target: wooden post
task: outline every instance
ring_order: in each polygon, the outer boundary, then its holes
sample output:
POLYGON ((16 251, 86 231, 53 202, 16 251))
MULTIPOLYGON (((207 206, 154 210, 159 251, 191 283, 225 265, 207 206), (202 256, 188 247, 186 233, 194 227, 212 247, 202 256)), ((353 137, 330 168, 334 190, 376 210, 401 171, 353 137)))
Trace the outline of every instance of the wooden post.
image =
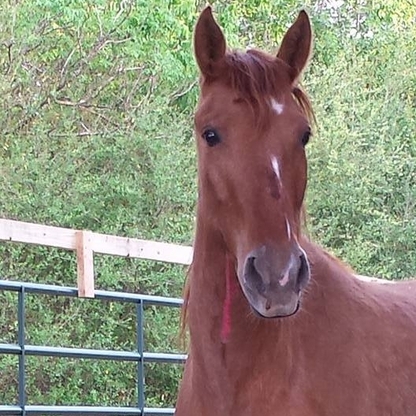
POLYGON ((78 297, 94 298, 94 274, 93 255, 93 251, 91 247, 92 233, 88 231, 77 231, 76 234, 77 270, 78 274, 78 297))

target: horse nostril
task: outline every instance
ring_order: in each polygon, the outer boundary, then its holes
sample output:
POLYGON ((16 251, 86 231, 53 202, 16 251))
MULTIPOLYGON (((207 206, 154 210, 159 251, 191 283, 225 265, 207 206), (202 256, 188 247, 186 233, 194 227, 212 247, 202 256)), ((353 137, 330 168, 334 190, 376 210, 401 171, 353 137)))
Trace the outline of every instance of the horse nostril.
POLYGON ((254 275, 258 274, 254 262, 256 258, 254 257, 249 257, 246 262, 245 269, 244 273, 246 278, 251 279, 254 275))
POLYGON ((256 256, 251 256, 247 258, 244 270, 244 278, 247 283, 254 288, 260 293, 264 293, 265 289, 262 277, 260 271, 256 267, 256 256))
POLYGON ((297 282, 299 289, 301 289, 305 286, 309 279, 309 273, 310 275, 309 268, 309 264, 305 254, 302 252, 299 257, 300 261, 300 263, 297 282))

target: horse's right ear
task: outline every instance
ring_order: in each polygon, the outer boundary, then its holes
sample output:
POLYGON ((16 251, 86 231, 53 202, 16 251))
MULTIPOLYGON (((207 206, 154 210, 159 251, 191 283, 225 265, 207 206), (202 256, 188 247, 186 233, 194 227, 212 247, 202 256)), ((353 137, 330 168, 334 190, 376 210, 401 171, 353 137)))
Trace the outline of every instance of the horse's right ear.
POLYGON ((225 38, 220 28, 213 17, 211 7, 207 6, 202 12, 197 22, 194 34, 194 49, 196 60, 202 74, 206 77, 215 77, 218 71, 221 62, 226 52, 226 43, 225 38))

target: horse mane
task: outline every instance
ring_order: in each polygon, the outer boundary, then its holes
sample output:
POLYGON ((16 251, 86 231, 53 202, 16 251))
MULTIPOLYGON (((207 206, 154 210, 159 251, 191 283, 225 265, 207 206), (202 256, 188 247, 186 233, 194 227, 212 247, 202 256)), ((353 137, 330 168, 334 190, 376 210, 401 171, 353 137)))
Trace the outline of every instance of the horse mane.
POLYGON ((180 327, 179 340, 180 346, 185 350, 187 346, 186 338, 187 340, 187 334, 188 312, 188 308, 190 293, 190 285, 192 269, 192 263, 188 269, 186 274, 185 283, 183 291, 183 304, 181 308, 180 323, 180 327))
MULTIPOLYGON (((256 49, 251 49, 246 52, 236 51, 229 51, 225 56, 225 68, 226 80, 233 90, 238 91, 240 98, 248 103, 251 109, 255 115, 255 119, 260 123, 257 127, 266 123, 270 116, 270 98, 273 97, 279 98, 282 93, 282 86, 285 80, 288 85, 289 79, 286 80, 279 76, 279 68, 286 66, 284 62, 271 55, 256 49)), ((299 84, 293 87, 291 92, 294 99, 302 113, 311 125, 316 125, 316 120, 309 97, 299 84)), ((187 271, 183 295, 183 305, 181 311, 181 318, 180 341, 184 347, 186 344, 186 336, 189 298, 191 287, 192 264, 187 271)), ((302 207, 300 220, 303 227, 301 228, 306 228, 307 222, 306 210, 302 207)))

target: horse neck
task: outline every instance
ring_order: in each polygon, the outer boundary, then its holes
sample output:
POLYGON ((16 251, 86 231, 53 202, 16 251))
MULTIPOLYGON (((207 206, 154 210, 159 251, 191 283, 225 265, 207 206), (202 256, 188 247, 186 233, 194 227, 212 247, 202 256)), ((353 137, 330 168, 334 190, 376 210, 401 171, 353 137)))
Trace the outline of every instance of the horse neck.
POLYGON ((193 322, 197 320, 196 326, 199 326, 203 321, 207 321, 207 323, 221 319, 222 306, 225 295, 226 248, 220 233, 210 226, 205 222, 198 219, 196 234, 194 245, 194 255, 191 270, 191 276, 189 302, 189 312, 191 331, 193 322))
POLYGON ((335 314, 344 313, 343 306, 343 299, 349 302, 355 297, 361 286, 359 280, 355 278, 351 269, 336 258, 320 247, 306 239, 302 239, 301 244, 305 251, 307 252, 311 267, 312 280, 307 290, 308 294, 305 297, 305 307, 318 311, 324 311, 328 312, 328 308, 330 308, 330 312, 335 314), (323 305, 323 298, 325 295, 325 305, 323 305))

